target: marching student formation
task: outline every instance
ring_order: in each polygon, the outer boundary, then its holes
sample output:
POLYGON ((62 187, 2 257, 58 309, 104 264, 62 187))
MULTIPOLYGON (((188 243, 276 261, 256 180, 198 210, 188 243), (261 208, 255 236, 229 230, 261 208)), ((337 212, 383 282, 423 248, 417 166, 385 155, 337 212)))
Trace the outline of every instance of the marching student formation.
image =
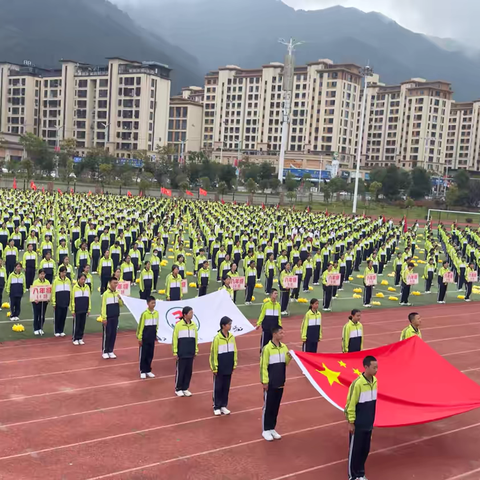
MULTIPOLYGON (((257 324, 260 331, 260 378, 264 394, 262 437, 268 441, 281 439, 276 426, 291 355, 283 340, 282 317, 289 314, 289 303, 298 301, 300 292, 308 292, 321 285, 323 300, 312 298, 299 332, 305 352, 316 353, 322 338, 322 311, 330 312, 338 294, 354 275, 363 279, 363 306, 370 309, 377 278, 383 276, 387 265, 392 262, 396 287, 401 286, 400 305, 409 305, 410 288, 423 276, 426 295, 438 284, 438 303, 444 303, 449 282, 465 290, 465 300, 469 302, 480 263, 480 230, 439 225, 436 237, 431 224, 427 224, 423 233, 417 235, 418 223, 410 228, 390 220, 271 208, 169 199, 99 195, 65 195, 37 192, 1 191, 0 210, 3 222, 0 227, 0 302, 4 289, 9 298, 12 322, 20 319, 22 297, 33 286, 39 294, 32 301, 34 335, 42 336, 49 302, 54 310, 54 336, 63 338, 69 309, 72 315, 72 343, 83 346, 86 323, 92 309, 92 294, 97 274, 101 298, 101 319, 103 324, 102 355, 104 359, 115 359, 115 342, 123 303, 117 287, 119 281, 138 285, 139 295, 146 303, 136 333, 139 346, 139 366, 141 379, 155 378, 152 368, 159 318, 153 293, 159 291, 160 272, 170 251, 175 262, 165 280, 165 297, 168 302, 182 299, 182 282, 190 275, 195 278, 199 296, 207 295, 211 283, 216 282, 238 303, 241 290, 245 292, 245 304, 251 304, 258 281, 264 276, 266 298, 262 305, 257 324), (415 256, 418 235, 425 238, 424 261, 415 256), (187 257, 193 257, 193 272, 187 272, 187 257), (425 264, 423 272, 415 277, 417 263, 425 264), (51 285, 51 298, 44 294, 51 285), (446 259, 438 269, 441 254, 446 259)), ((377 359, 367 356, 364 360, 364 372, 350 387, 345 412, 350 434, 349 475, 350 480, 364 480, 377 399, 377 359)), ((224 315, 219 320, 219 330, 211 345, 209 361, 214 376, 213 395, 213 412, 215 416, 227 415, 230 384, 239 358, 235 338, 231 332, 232 320, 224 315)), ((198 351, 198 334, 191 307, 184 307, 180 321, 175 326, 172 337, 173 355, 176 359, 175 396, 191 397, 190 384, 198 351)), ((344 353, 361 351, 365 342, 360 309, 353 309, 347 319, 339 346, 344 353)), ((421 317, 414 312, 408 315, 409 324, 400 335, 401 340, 420 335, 421 317)))

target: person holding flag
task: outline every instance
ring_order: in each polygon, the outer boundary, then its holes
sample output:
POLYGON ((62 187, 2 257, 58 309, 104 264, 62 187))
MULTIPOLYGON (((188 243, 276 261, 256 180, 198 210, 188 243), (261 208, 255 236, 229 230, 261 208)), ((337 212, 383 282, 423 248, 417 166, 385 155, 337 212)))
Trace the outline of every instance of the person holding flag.
POLYGON ((408 315, 410 325, 403 330, 400 337, 401 341, 409 338, 413 336, 417 336, 422 339, 422 335, 420 330, 421 322, 421 316, 417 312, 413 312, 408 315))
POLYGON ((360 322, 361 316, 361 311, 357 309, 353 309, 350 314, 348 322, 344 325, 343 329, 342 338, 342 352, 345 353, 357 352, 363 350, 363 342, 364 338, 363 333, 363 327, 360 322))
POLYGON ((365 473, 365 464, 369 454, 372 434, 376 411, 376 405, 378 386, 376 376, 378 369, 378 363, 375 357, 368 356, 363 359, 364 372, 356 379, 352 383, 349 388, 346 405, 344 410, 349 428, 349 445, 348 470, 349 480, 366 480, 365 473))
POLYGON ((313 297, 310 301, 310 307, 303 319, 301 327, 301 335, 303 344, 302 347, 302 351, 312 353, 317 353, 318 343, 322 337, 322 328, 321 323, 322 317, 320 311, 318 310, 319 304, 319 300, 313 297))

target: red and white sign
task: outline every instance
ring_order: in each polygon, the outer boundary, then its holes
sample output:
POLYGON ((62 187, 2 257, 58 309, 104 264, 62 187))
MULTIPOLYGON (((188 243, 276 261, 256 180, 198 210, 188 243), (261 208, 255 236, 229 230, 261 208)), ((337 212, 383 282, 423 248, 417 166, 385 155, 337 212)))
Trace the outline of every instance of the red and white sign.
POLYGON ((475 271, 471 272, 469 272, 467 278, 468 282, 478 282, 478 273, 475 271))
POLYGON ((30 287, 30 302, 47 302, 51 300, 52 287, 51 285, 48 285, 44 286, 34 286, 30 287))
POLYGON ((419 282, 419 277, 418 273, 412 273, 406 275, 407 285, 417 285, 419 282))
POLYGON ((369 286, 373 286, 377 285, 377 275, 375 274, 367 274, 365 277, 365 285, 369 286))
POLYGON ((183 295, 184 294, 188 293, 188 283, 187 279, 183 279, 181 283, 182 291, 183 295))
POLYGON ((298 288, 298 277, 295 275, 291 275, 289 276, 285 276, 283 282, 283 288, 286 289, 298 288))
POLYGON ((130 296, 130 293, 131 285, 129 281, 119 281, 117 285, 117 289, 116 289, 119 293, 121 295, 126 296, 130 296))
POLYGON ((341 281, 341 274, 339 273, 332 273, 327 275, 327 286, 339 286, 341 281))
POLYGON ((241 276, 237 277, 231 277, 231 288, 235 291, 245 290, 245 277, 241 276))
POLYGON ((454 273, 452 272, 446 272, 443 276, 443 282, 446 283, 454 283, 454 273))

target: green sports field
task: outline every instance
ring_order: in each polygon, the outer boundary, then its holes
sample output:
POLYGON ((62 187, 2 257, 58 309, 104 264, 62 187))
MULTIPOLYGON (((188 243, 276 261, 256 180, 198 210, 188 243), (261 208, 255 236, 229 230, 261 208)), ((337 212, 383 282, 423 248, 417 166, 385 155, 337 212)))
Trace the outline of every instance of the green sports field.
MULTIPOLYGON (((13 324, 7 316, 8 309, 0 311, 0 341, 36 338, 41 342, 41 338, 33 336, 33 314, 28 292, 24 296, 22 303, 22 310, 19 323, 24 324, 25 332, 14 332, 12 328, 13 324)), ((354 308, 362 308, 362 298, 353 298, 355 288, 362 288, 363 280, 356 277, 357 273, 363 273, 364 263, 361 267, 361 272, 354 272, 353 281, 344 285, 344 290, 339 292, 332 305, 332 311, 349 311, 354 308)), ((372 301, 378 301, 382 305, 371 307, 375 309, 385 309, 391 307, 398 307, 398 301, 389 300, 389 296, 395 296, 399 299, 400 291, 399 287, 395 293, 388 291, 388 287, 393 285, 394 279, 387 274, 393 271, 391 263, 384 269, 384 275, 378 279, 389 281, 389 286, 377 285, 374 291, 374 296, 379 293, 383 294, 385 298, 372 298, 372 301)), ((96 321, 100 313, 101 299, 98 289, 100 282, 99 276, 93 275, 94 289, 92 301, 92 312, 87 321, 86 332, 101 332, 101 324, 96 321)), ((249 306, 244 305, 244 292, 237 293, 237 305, 248 319, 257 319, 265 296, 264 289, 256 288, 255 293, 255 301, 249 306)), ((436 303, 436 279, 430 295, 410 296, 410 301, 414 307, 436 303)), ((136 328, 136 321, 124 306, 121 316, 120 326, 121 330, 132 330, 136 328)), ((290 316, 303 315, 308 308, 308 303, 289 303, 290 316)), ((456 291, 456 285, 451 284, 448 290, 446 299, 447 303, 464 303, 457 296, 464 293, 456 291)), ((44 329, 46 337, 53 336, 53 308, 49 305, 47 311, 47 319, 44 329)), ((316 286, 308 293, 300 293, 300 298, 305 298, 309 301, 314 297, 322 299, 322 286, 316 286)), ((165 284, 165 277, 169 273, 173 260, 168 258, 169 265, 163 267, 159 281, 159 289, 163 289, 165 284)), ((216 291, 221 285, 215 281, 216 276, 212 274, 209 287, 209 292, 216 291)), ((423 248, 423 240, 419 239, 415 255, 422 261, 424 255, 418 251, 423 248)), ((184 299, 194 297, 198 294, 196 289, 189 288, 188 294, 184 295, 184 299)), ((192 256, 187 256, 187 271, 193 271, 193 263, 192 256)), ((65 330, 68 335, 71 330, 72 322, 71 316, 68 316, 65 330)), ((412 287, 412 291, 424 292, 423 279, 417 287, 412 287)), ((139 288, 135 285, 132 289, 132 296, 139 297, 139 288)), ((416 271, 422 276, 424 264, 418 264, 416 271)), ((158 300, 164 300, 166 295, 155 294, 158 300)), ((288 327, 288 320, 284 319, 284 326, 288 327)), ((4 292, 3 302, 8 301, 4 292)), ((472 297, 474 302, 477 298, 475 293, 472 297)), ((412 307, 404 307, 411 312, 412 307)), ((264 285, 264 276, 260 281, 264 285)), ((193 277, 189 277, 193 282, 193 277)))

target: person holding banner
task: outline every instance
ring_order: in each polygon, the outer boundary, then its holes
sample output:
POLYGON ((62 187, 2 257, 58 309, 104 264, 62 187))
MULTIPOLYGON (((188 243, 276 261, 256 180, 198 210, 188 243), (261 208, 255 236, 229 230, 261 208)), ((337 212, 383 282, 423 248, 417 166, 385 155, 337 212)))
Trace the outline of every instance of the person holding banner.
POLYGON ((323 299, 323 311, 331 311, 330 305, 331 305, 333 290, 333 285, 329 281, 329 276, 334 273, 333 268, 333 264, 330 262, 327 268, 322 275, 323 299))
POLYGON ((290 295, 290 286, 286 285, 286 278, 292 276, 291 267, 290 262, 286 262, 284 270, 281 273, 279 283, 281 294, 281 315, 288 315, 288 306, 290 295))
POLYGON ((437 303, 441 304, 445 304, 445 298, 448 286, 448 283, 453 283, 453 276, 451 271, 450 273, 449 265, 447 261, 443 261, 443 266, 439 269, 438 276, 438 284, 439 288, 438 292, 437 303))
POLYGON ((21 301, 24 294, 26 290, 26 281, 24 273, 22 271, 22 264, 18 261, 14 266, 14 270, 8 277, 6 291, 10 298, 10 304, 11 314, 10 321, 18 321, 21 310, 21 301))
POLYGON ((151 266, 149 261, 144 262, 144 268, 140 274, 140 280, 139 284, 140 288, 140 298, 146 300, 151 296, 152 289, 153 285, 153 271, 151 270, 151 266))
MULTIPOLYGON (((238 268, 236 263, 232 263, 230 271, 226 275, 232 279, 240 278, 240 276, 238 272, 238 268)), ((234 303, 236 303, 237 295, 237 291, 238 291, 233 285, 232 287, 233 291, 233 299, 234 303)), ((231 280, 231 285, 232 285, 232 281, 231 280)))
POLYGON ((245 270, 245 280, 246 288, 245 301, 245 305, 251 305, 257 278, 256 261, 252 259, 245 270))
POLYGON ((424 271, 425 287, 425 294, 430 294, 431 292, 431 288, 434 277, 434 275, 436 270, 436 266, 434 262, 434 258, 435 257, 431 256, 428 261, 428 262, 425 267, 424 271))
POLYGON ((467 269, 466 267, 465 278, 465 300, 466 302, 470 302, 470 296, 472 292, 473 287, 473 283, 475 278, 479 278, 473 262, 469 262, 467 269))
POLYGON ((166 278, 166 301, 178 301, 182 299, 183 294, 181 284, 182 279, 179 274, 179 270, 177 265, 172 265, 172 270, 170 274, 166 278))
POLYGON ((114 352, 120 313, 120 307, 123 306, 123 302, 116 289, 118 284, 118 280, 116 277, 112 277, 109 281, 108 287, 102 296, 102 302, 101 313, 103 328, 102 357, 104 359, 113 359, 117 358, 114 352))
POLYGON ((421 316, 417 312, 413 312, 408 315, 410 325, 403 330, 401 334, 400 341, 407 339, 413 336, 417 336, 422 339, 422 335, 420 330, 421 322, 421 316))
POLYGON ((322 338, 321 314, 318 309, 319 305, 319 300, 313 297, 310 301, 310 307, 305 315, 301 325, 302 349, 303 352, 317 353, 318 343, 322 338))
POLYGON ((179 397, 189 397, 193 395, 189 390, 193 369, 193 362, 195 357, 198 353, 198 332, 196 324, 192 321, 194 312, 191 307, 187 306, 182 309, 182 317, 180 321, 176 323, 173 334, 172 345, 174 357, 177 359, 176 368, 175 394, 179 397))
POLYGON ((231 333, 232 321, 229 317, 225 316, 220 319, 220 328, 211 345, 210 360, 210 367, 213 373, 214 378, 213 395, 213 407, 215 416, 228 415, 231 413, 228 409, 228 400, 232 374, 237 365, 237 348, 235 338, 231 333))
MULTIPOLYGON (((209 279, 210 275, 209 264, 208 260, 204 260, 202 266, 198 271, 197 278, 197 282, 199 291, 198 295, 199 297, 204 296, 207 294, 209 279)), ((222 266, 224 262, 223 261, 222 266)), ((219 269, 222 270, 222 268, 219 269)))
MULTIPOLYGON (((36 300, 32 302, 33 314, 33 325, 34 335, 44 335, 43 326, 45 322, 45 318, 46 310, 48 305, 48 301, 42 301, 36 300)), ((44 269, 40 269, 38 272, 38 279, 33 282, 32 287, 45 287, 50 285, 50 281, 46 280, 44 269)))
POLYGON ((230 296, 233 302, 234 300, 234 293, 235 293, 232 288, 231 285, 232 278, 227 274, 223 279, 223 286, 218 289, 219 291, 221 290, 225 290, 230 296))
POLYGON ((260 351, 269 343, 272 338, 271 330, 277 326, 282 326, 281 317, 281 305, 277 301, 278 293, 276 289, 272 288, 269 299, 263 303, 260 315, 255 329, 262 327, 261 346, 260 351))
POLYGON ((357 309, 353 309, 350 314, 348 322, 344 325, 342 335, 342 352, 345 353, 357 352, 363 350, 363 342, 364 338, 363 333, 363 326, 360 322, 361 316, 361 311, 357 309))
POLYGON ((73 288, 72 292, 70 309, 73 317, 73 345, 84 345, 83 339, 87 316, 90 316, 91 306, 91 293, 90 289, 86 283, 86 278, 85 274, 81 274, 73 288))
POLYGON ((140 361, 140 379, 155 378, 151 367, 154 356, 155 342, 157 337, 159 322, 159 312, 155 310, 156 302, 155 298, 151 296, 146 297, 147 309, 141 314, 136 333, 137 338, 139 343, 140 351, 139 357, 140 361))
POLYGON ((375 271, 373 267, 373 261, 368 259, 367 264, 364 273, 364 295, 363 299, 364 303, 363 306, 366 308, 371 308, 371 301, 373 290, 373 283, 370 283, 370 279, 373 279, 373 276, 375 276, 375 271), (367 275, 369 277, 367 280, 367 275))
POLYGON ((400 305, 404 306, 408 306, 412 305, 408 302, 410 293, 410 288, 412 284, 409 276, 414 273, 413 271, 414 267, 414 263, 409 262, 406 269, 403 270, 401 277, 402 277, 400 305))

